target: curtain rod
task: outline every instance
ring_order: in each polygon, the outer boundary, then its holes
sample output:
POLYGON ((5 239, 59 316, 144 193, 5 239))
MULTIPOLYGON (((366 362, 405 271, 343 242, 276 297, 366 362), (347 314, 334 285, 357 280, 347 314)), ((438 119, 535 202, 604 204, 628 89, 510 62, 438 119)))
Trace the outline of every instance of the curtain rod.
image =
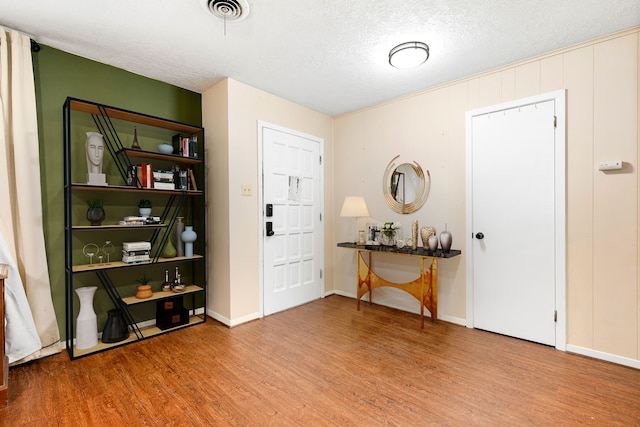
POLYGON ((16 31, 23 35, 25 35, 30 38, 31 47, 31 51, 34 52, 38 52, 41 50, 41 46, 39 44, 36 40, 34 40, 33 36, 22 31, 13 29, 9 27, 4 26, 0 26, 0 28, 3 28, 7 30, 11 30, 16 31))

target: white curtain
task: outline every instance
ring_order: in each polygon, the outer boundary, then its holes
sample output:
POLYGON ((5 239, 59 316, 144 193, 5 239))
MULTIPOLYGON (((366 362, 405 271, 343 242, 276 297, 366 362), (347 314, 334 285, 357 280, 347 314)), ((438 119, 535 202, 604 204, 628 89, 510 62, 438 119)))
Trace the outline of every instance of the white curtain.
POLYGON ((60 352, 60 336, 52 301, 44 239, 41 196, 39 148, 34 79, 30 47, 30 38, 15 31, 0 27, 0 141, 0 232, 3 237, 0 242, 5 247, 0 249, 0 263, 12 265, 7 282, 6 349, 11 363, 19 363, 60 352), (34 324, 40 341, 37 350, 34 340, 29 337, 34 324), (21 291, 25 293, 26 299, 21 298, 21 291))

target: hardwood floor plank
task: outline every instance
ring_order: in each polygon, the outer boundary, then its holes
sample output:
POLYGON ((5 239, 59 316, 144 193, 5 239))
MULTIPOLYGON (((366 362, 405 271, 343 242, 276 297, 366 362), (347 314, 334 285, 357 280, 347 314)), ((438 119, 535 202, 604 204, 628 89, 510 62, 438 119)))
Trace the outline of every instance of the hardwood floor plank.
POLYGON ((15 426, 212 426, 299 426, 376 425, 515 426, 575 425, 624 426, 640 425, 640 374, 638 370, 559 351, 549 347, 438 321, 427 321, 420 331, 418 315, 364 303, 359 312, 353 299, 333 296, 230 329, 213 321, 70 362, 65 353, 10 369, 9 407, 0 411, 0 425, 15 426))

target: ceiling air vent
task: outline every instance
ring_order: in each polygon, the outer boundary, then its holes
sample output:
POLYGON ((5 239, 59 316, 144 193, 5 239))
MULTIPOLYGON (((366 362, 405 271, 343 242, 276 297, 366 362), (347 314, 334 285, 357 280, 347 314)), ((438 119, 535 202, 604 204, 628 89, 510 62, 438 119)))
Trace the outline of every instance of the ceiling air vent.
POLYGON ((225 21, 232 21, 237 22, 245 19, 249 13, 249 6, 246 0, 203 0, 204 6, 215 16, 225 21))

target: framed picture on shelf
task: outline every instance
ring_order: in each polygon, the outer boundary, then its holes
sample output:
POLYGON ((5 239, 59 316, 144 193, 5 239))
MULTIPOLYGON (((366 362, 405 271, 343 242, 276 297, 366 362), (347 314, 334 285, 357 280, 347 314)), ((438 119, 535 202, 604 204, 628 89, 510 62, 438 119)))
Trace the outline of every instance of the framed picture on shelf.
POLYGON ((367 244, 379 244, 380 240, 380 235, 381 223, 366 223, 366 238, 367 244))

